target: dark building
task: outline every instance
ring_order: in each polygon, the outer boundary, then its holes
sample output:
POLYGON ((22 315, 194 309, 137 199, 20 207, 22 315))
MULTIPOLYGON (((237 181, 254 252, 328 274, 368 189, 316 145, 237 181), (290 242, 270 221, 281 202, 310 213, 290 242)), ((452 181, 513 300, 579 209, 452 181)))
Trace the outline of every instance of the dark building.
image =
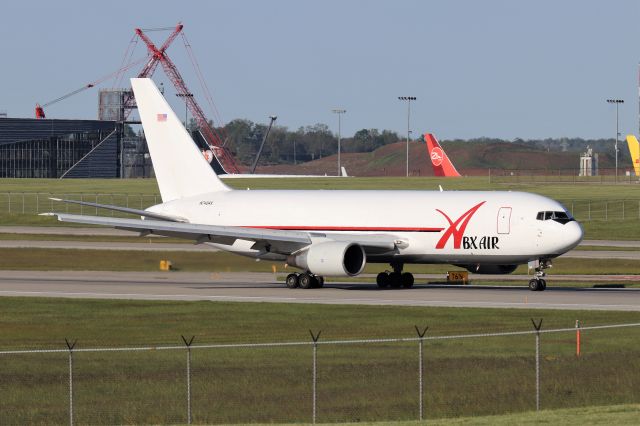
POLYGON ((120 176, 120 134, 115 121, 8 118, 0 118, 0 177, 31 178, 114 178, 120 176))

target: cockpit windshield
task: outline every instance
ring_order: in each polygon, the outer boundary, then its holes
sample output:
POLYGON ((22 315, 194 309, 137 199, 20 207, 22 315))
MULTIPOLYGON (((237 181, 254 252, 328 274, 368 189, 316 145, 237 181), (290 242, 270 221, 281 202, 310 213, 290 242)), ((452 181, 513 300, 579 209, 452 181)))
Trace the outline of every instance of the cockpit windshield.
POLYGON ((568 212, 562 211, 542 211, 537 213, 536 219, 543 221, 549 220, 553 220, 559 223, 564 224, 576 220, 567 213, 568 212))

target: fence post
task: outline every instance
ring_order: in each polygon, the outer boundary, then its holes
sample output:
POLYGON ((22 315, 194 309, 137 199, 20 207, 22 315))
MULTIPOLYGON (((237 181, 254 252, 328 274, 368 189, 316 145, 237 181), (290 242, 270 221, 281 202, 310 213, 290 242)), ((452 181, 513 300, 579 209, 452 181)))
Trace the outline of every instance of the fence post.
POLYGON ((73 398, 73 350, 78 340, 74 340, 71 344, 67 338, 65 338, 65 342, 68 348, 69 352, 69 421, 71 426, 74 424, 74 419, 73 415, 74 411, 73 398))
POLYGON ((532 318, 531 321, 536 331, 536 411, 540 411, 540 331, 542 324, 543 319, 541 318, 537 324, 532 318))
POLYGON ((22 214, 25 214, 25 194, 23 191, 22 196, 22 214))
POLYGON ((40 213, 39 212, 39 193, 36 193, 36 214, 40 213))
POLYGON ((422 331, 415 325, 414 326, 419 338, 419 420, 422 421, 423 419, 423 402, 424 398, 423 383, 423 371, 424 367, 423 356, 423 347, 424 337, 429 327, 425 327, 422 331))
POLYGON ((187 349, 187 424, 191 424, 192 422, 191 392, 191 346, 195 336, 192 336, 188 341, 184 336, 180 335, 187 349))
POLYGON ((10 215, 11 211, 11 194, 10 192, 6 195, 8 195, 8 212, 10 215))
POLYGON ((312 383, 312 423, 315 424, 317 417, 317 343, 321 334, 321 330, 315 335, 310 329, 309 332, 313 341, 313 360, 312 383))

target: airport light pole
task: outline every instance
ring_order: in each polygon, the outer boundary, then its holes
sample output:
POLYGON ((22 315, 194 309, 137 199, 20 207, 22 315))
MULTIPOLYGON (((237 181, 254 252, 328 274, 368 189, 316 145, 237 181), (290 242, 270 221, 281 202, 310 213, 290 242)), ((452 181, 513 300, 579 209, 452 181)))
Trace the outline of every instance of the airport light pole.
POLYGON ((183 98, 185 102, 185 119, 184 126, 186 130, 187 128, 188 106, 188 102, 187 98, 193 98, 193 93, 179 93, 175 95, 180 98, 183 98))
POLYGON ((615 181, 617 184, 618 178, 618 139, 620 134, 619 131, 619 113, 618 108, 620 104, 624 103, 624 100, 620 99, 607 99, 607 103, 615 104, 616 108, 616 126, 615 149, 615 181))
POLYGON ((347 112, 346 111, 345 109, 333 109, 332 112, 338 115, 338 169, 338 176, 341 176, 341 115, 347 112))
POLYGON ((409 175, 409 140, 411 131, 410 130, 410 107, 411 101, 417 100, 417 97, 413 96, 401 96, 397 98, 402 101, 407 101, 407 128, 406 151, 406 177, 410 176, 409 175))

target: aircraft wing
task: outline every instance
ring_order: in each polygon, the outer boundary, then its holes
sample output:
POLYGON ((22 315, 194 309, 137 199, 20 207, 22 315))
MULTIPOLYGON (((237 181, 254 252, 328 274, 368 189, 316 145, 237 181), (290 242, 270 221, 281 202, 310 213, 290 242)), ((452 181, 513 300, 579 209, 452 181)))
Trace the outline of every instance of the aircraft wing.
POLYGON ((361 245, 366 253, 376 253, 393 250, 396 246, 396 236, 383 234, 337 234, 271 229, 195 224, 162 220, 148 220, 79 215, 60 213, 45 213, 57 216, 59 221, 86 224, 107 226, 139 233, 143 235, 153 234, 188 239, 200 243, 209 242, 227 245, 231 245, 237 240, 255 241, 255 248, 269 246, 269 251, 282 254, 290 254, 305 248, 312 244, 316 238, 352 242, 361 245))

